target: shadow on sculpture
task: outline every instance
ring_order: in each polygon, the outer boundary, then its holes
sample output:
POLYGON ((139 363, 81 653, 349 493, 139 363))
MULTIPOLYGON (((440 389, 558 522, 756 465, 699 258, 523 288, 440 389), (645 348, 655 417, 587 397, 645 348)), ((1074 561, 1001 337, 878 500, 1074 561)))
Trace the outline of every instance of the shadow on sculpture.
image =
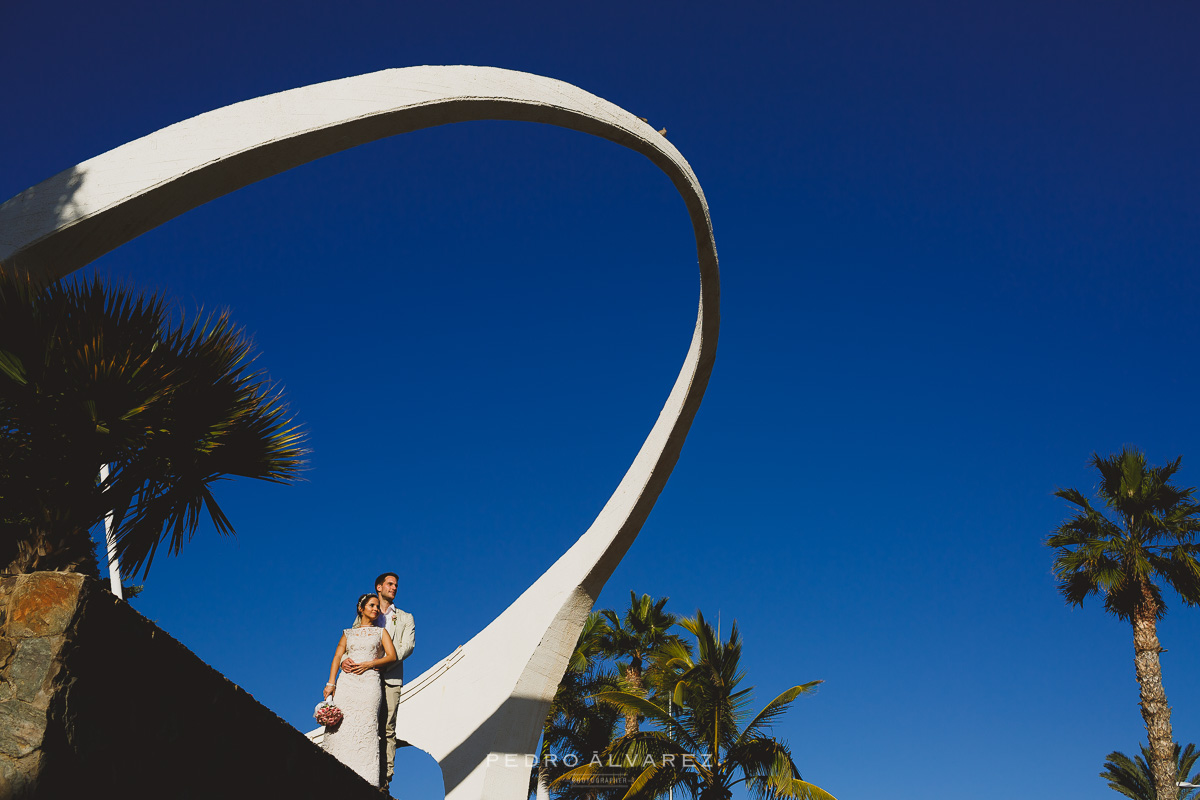
POLYGON ((714 360, 719 324, 719 282, 717 256, 706 201, 690 165, 666 138, 631 113, 576 87, 544 77, 494 68, 457 66, 396 69, 305 87, 229 106, 173 125, 85 162, 30 189, 0 206, 0 262, 45 277, 61 277, 149 230, 205 202, 314 159, 384 137, 450 123, 477 120, 514 120, 550 124, 606 138, 646 157, 669 177, 686 205, 696 240, 701 299, 689 352, 660 415, 625 476, 590 528, 528 589, 478 635, 406 686, 397 723, 397 736, 431 754, 440 765, 448 800, 521 799, 527 795, 529 766, 548 708, 589 610, 647 518, 676 461, 707 384, 714 360))
MULTIPOLYGON (((20 193, 4 203, 4 223, 0 225, 0 253, 13 253, 32 237, 44 237, 69 225, 80 217, 84 211, 75 199, 85 180, 84 172, 76 165, 20 193)), ((21 259, 9 255, 0 259, 5 268, 17 273, 26 271, 21 259)), ((56 278, 66 273, 34 269, 34 273, 56 278)), ((53 260, 53 251, 46 253, 45 259, 53 260)))

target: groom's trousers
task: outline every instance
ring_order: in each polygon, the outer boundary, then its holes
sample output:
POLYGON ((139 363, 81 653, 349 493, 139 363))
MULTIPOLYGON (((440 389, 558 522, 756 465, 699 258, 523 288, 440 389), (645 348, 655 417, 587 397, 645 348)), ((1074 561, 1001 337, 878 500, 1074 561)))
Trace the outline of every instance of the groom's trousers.
POLYGON ((400 685, 390 685, 385 683, 383 687, 386 701, 385 741, 386 763, 386 780, 390 782, 394 773, 395 752, 397 748, 396 733, 396 727, 397 711, 402 689, 400 685))

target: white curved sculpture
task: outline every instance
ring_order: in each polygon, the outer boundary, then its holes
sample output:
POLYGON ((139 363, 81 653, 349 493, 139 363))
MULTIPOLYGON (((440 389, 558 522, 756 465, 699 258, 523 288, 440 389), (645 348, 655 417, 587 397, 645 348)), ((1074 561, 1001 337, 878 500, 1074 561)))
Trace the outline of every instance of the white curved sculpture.
POLYGON ((687 206, 696 238, 701 288, 696 327, 685 362, 658 419, 625 476, 590 528, 522 595, 479 634, 405 687, 398 719, 398 737, 427 751, 439 762, 449 800, 524 800, 530 767, 545 716, 587 614, 604 585, 638 533, 671 472, 707 384, 714 360, 719 322, 718 262, 706 201, 692 170, 672 144, 639 118, 577 87, 544 77, 494 68, 454 66, 396 69, 305 87, 239 103, 183 121, 82 163, 18 195, 0 206, 0 264, 42 276, 59 278, 162 223, 212 199, 295 166, 382 137, 453 122, 494 119, 540 122, 593 134, 645 155, 671 179, 687 206))

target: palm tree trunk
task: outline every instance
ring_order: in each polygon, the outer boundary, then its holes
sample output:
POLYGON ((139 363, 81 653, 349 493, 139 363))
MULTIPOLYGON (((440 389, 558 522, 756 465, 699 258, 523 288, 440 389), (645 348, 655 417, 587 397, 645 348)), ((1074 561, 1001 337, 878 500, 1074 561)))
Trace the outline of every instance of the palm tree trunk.
MULTIPOLYGON (((641 693, 644 687, 642 679, 640 664, 632 663, 626 669, 626 678, 632 690, 636 693, 641 693)), ((625 714, 625 734, 630 735, 639 731, 638 713, 635 711, 625 714)))
POLYGON ((1154 779, 1156 795, 1160 800, 1175 800, 1179 794, 1176 785, 1176 766, 1173 762, 1173 739, 1170 717, 1170 708, 1167 702, 1163 685, 1159 654, 1161 650, 1156 630, 1157 605, 1147 586, 1142 586, 1143 601, 1132 617, 1135 651, 1135 669, 1140 688, 1140 704, 1148 735, 1150 755, 1149 767, 1154 779))

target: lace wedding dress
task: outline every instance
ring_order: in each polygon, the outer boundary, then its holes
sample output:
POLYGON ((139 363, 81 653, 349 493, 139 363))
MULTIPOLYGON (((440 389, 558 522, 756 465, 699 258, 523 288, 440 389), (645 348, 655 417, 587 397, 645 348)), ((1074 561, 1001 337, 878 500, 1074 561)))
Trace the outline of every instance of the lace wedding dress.
MULTIPOLYGON (((382 694, 380 673, 374 670, 369 670, 359 676, 342 671, 337 679, 333 701, 343 711, 343 721, 332 731, 327 728, 323 740, 323 748, 374 786, 380 786, 380 760, 381 754, 379 732, 382 694)), ((344 658, 350 658, 357 662, 369 661, 383 655, 381 639, 386 630, 373 626, 345 629, 347 645, 344 658)))

